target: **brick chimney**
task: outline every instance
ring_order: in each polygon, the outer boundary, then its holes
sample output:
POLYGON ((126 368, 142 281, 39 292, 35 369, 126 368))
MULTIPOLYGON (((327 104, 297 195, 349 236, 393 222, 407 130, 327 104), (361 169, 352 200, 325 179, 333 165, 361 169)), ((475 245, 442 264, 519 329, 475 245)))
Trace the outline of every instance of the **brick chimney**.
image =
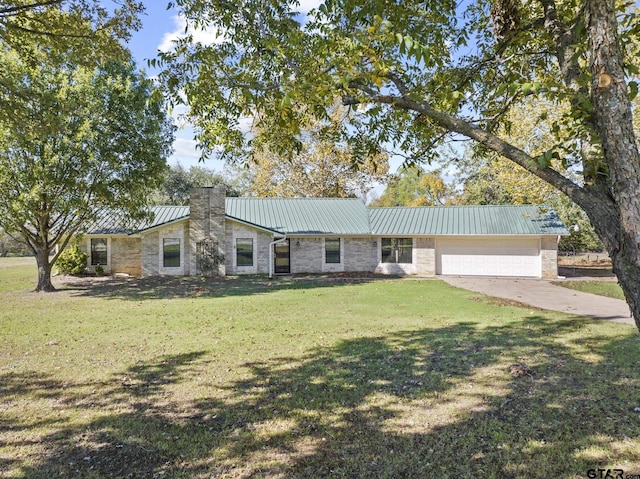
POLYGON ((192 275, 225 276, 225 264, 224 260, 225 248, 225 190, 221 188, 206 187, 191 189, 190 200, 190 246, 189 251, 191 252, 190 269, 192 275))

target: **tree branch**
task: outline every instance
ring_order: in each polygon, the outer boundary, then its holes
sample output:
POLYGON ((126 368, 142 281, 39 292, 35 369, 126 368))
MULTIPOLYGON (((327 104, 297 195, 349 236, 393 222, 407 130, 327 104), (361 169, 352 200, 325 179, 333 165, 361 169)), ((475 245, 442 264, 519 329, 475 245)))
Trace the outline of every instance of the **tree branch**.
POLYGON ((48 37, 57 38, 72 38, 87 39, 92 37, 99 29, 94 30, 91 34, 79 34, 61 33, 57 33, 41 30, 36 30, 13 24, 8 24, 7 28, 21 31, 27 33, 36 35, 40 35, 48 37))
POLYGON ((10 7, 0 8, 0 17, 14 16, 23 12, 26 11, 35 9, 39 7, 43 7, 57 5, 61 5, 63 2, 63 0, 43 0, 35 3, 22 5, 15 5, 10 7))
MULTIPOLYGON (((498 153, 514 162, 558 189, 581 206, 593 201, 581 187, 552 168, 539 168, 535 159, 522 150, 510 144, 481 128, 457 117, 435 109, 425 101, 420 102, 409 98, 411 92, 407 85, 395 74, 391 73, 388 77, 398 89, 402 96, 382 95, 368 87, 353 82, 350 86, 366 94, 370 101, 381 104, 387 104, 402 109, 416 112, 431 120, 445 129, 458 133, 476 141, 489 149, 498 153)), ((347 100, 355 101, 355 98, 348 97, 347 100)))
POLYGON ((556 54, 564 81, 569 86, 573 83, 578 76, 580 72, 578 61, 572 46, 575 37, 576 27, 579 23, 579 14, 573 27, 571 30, 561 23, 557 16, 555 0, 541 0, 545 17, 544 24, 545 28, 549 31, 556 46, 556 54))

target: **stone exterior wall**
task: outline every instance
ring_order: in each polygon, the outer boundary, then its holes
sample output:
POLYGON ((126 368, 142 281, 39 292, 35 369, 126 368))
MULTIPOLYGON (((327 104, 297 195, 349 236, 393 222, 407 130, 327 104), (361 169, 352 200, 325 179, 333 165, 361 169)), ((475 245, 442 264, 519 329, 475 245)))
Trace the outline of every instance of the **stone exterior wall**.
POLYGON ((413 255, 415 263, 415 274, 422 276, 434 276, 436 273, 436 263, 435 240, 434 238, 429 238, 419 237, 414 239, 414 251, 413 255))
POLYGON ((324 239, 321 237, 292 237, 290 238, 290 261, 291 273, 319 273, 323 272, 323 251, 324 239))
POLYGON ((555 235, 551 237, 542 237, 540 247, 542 274, 542 278, 547 279, 557 279, 558 273, 557 263, 558 255, 558 239, 555 235))
POLYGON ((111 258, 111 266, 110 270, 111 274, 120 273, 125 273, 134 276, 140 276, 142 273, 142 242, 140 238, 120 237, 113 237, 111 240, 111 248, 110 252, 111 258))
POLYGON ((158 230, 148 233, 142 236, 141 243, 142 241, 142 276, 150 276, 159 275, 159 261, 158 261, 160 250, 159 240, 160 236, 158 230))
MULTIPOLYGON (((327 273, 348 271, 353 272, 372 272, 375 266, 372 262, 372 250, 375 251, 371 238, 345 237, 340 237, 340 263, 326 263, 325 242, 326 237, 299 237, 291 236, 290 240, 291 250, 291 270, 292 274, 301 273, 327 273)), ((336 237, 329 237, 336 240, 336 237)))
MULTIPOLYGON (((227 250, 225 244, 225 190, 221 188, 196 188, 191 191, 190 200, 190 217, 189 246, 188 250, 192 253, 189 258, 188 270, 190 274, 201 274, 197 259, 198 249, 202 247, 203 242, 210 241, 212 245, 218 254, 227 256, 227 250)), ((225 276, 225 264, 221 264, 218 268, 217 275, 225 276)))
POLYGON ((346 238, 344 242, 344 271, 367 272, 373 272, 377 263, 376 258, 377 244, 376 240, 370 237, 362 237, 360 238, 346 238))
POLYGON ((436 273, 436 263, 435 242, 434 238, 418 237, 413 237, 412 259, 412 263, 382 263, 380 244, 380 238, 376 239, 375 262, 374 269, 376 273, 385 274, 397 274, 401 275, 406 274, 424 276, 434 276, 436 273))
POLYGON ((242 223, 227 219, 225 227, 225 262, 226 274, 236 275, 245 274, 268 274, 269 270, 269 245, 273 240, 273 235, 257 228, 253 228, 242 223), (237 266, 237 259, 236 240, 239 238, 253 239, 253 266, 237 266))
POLYGON ((190 271, 189 259, 190 260, 188 235, 189 229, 189 221, 183 221, 155 229, 147 233, 141 234, 142 270, 142 276, 163 275, 188 275, 190 271), (180 242, 180 267, 164 267, 163 262, 163 245, 164 239, 178 239, 180 242))

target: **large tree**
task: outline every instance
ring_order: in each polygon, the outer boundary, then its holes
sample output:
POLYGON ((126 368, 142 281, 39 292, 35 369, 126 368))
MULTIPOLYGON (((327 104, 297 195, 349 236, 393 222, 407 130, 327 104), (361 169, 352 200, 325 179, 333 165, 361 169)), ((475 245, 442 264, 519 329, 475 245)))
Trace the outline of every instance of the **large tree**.
POLYGON ((2 94, 0 101, 7 107, 0 110, 0 225, 8 233, 17 232, 23 237, 36 257, 38 266, 37 292, 53 290, 50 277, 52 265, 57 258, 56 245, 63 249, 72 235, 83 231, 104 207, 120 213, 126 218, 144 216, 148 195, 159 185, 173 141, 173 127, 162 102, 152 100, 153 85, 130 62, 112 61, 100 67, 91 68, 70 64, 52 65, 44 58, 34 64, 22 60, 16 55, 6 53, 0 57, 0 69, 3 80, 11 83, 14 94, 2 94))
POLYGON ((142 3, 135 0, 113 0, 109 3, 115 8, 110 9, 105 6, 107 3, 100 0, 1 0, 0 5, 0 40, 5 48, 11 49, 25 57, 30 57, 33 44, 48 45, 50 55, 60 52, 67 52, 70 48, 74 49, 75 61, 95 59, 100 56, 112 56, 116 53, 123 54, 127 51, 121 46, 120 41, 128 39, 132 30, 137 29, 141 26, 139 16, 144 10, 142 3))
POLYGON ((455 190, 444 182, 439 171, 429 172, 419 165, 414 165, 405 168, 401 168, 399 172, 391 176, 382 195, 371 203, 371 206, 378 207, 409 206, 438 206, 452 204, 455 200, 455 190))
POLYGON ((640 26, 632 5, 612 0, 503 0, 467 2, 405 0, 401 2, 346 0, 327 0, 303 20, 295 12, 297 1, 241 0, 234 2, 175 0, 194 26, 218 32, 215 43, 194 43, 188 34, 162 58, 165 68, 163 80, 176 99, 186 98, 204 149, 222 146, 228 151, 242 149, 247 138, 254 146, 269 142, 282 150, 299 148, 298 134, 307 117, 324 118, 337 97, 353 109, 345 116, 342 137, 364 155, 390 141, 413 158, 422 158, 446 139, 466 137, 520 165, 572 199, 585 211, 612 258, 613 267, 640 329, 640 156, 633 129, 630 98, 637 94, 638 84, 630 80, 638 73, 634 39, 640 26), (526 97, 534 97, 556 109, 565 104, 567 113, 553 125, 554 147, 535 157, 505 140, 498 132, 504 115, 526 97), (260 128, 255 136, 245 137, 239 119, 252 114, 260 128), (580 171, 581 180, 577 182, 552 166, 553 157, 580 171))
POLYGON ((244 164, 244 171, 240 173, 246 177, 248 193, 253 196, 264 197, 358 197, 366 201, 368 195, 375 185, 386 180, 389 167, 387 155, 383 153, 370 156, 362 160, 358 166, 354 164, 353 157, 349 149, 320 137, 317 124, 303 136, 300 149, 293 155, 285 156, 266 149, 255 152, 252 159, 244 164))
POLYGON ((239 193, 225 176, 213 170, 200 166, 192 166, 186 170, 182 165, 178 164, 170 167, 166 173, 161 185, 153 194, 151 199, 154 204, 161 205, 188 205, 190 200, 190 193, 193 188, 204 187, 220 187, 224 188, 226 192, 226 196, 239 196, 239 193))
MULTIPOLYGON (((586 250, 602 250, 602 245, 584 212, 567 197, 548 183, 498 154, 482 148, 469 147, 465 151, 465 160, 460 165, 462 169, 455 179, 460 188, 457 199, 460 204, 541 204, 550 205, 569 228, 571 234, 562 238, 559 244, 561 250, 581 251, 586 250)), ((554 147, 555 139, 552 130, 552 124, 561 120, 564 113, 563 109, 551 109, 542 102, 528 99, 513 108, 505 118, 505 124, 499 133, 510 143, 534 157, 541 155, 554 147), (539 118, 543 112, 545 115, 544 119, 539 118)), ((576 182, 580 182, 580 176, 571 168, 566 168, 558 158, 552 158, 551 166, 576 182)))

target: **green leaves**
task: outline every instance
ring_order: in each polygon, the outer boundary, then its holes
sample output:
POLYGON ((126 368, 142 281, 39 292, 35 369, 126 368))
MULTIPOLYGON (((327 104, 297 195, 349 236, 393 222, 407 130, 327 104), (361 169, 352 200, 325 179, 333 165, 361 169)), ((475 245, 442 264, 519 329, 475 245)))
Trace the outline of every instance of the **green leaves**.
POLYGON ((38 55, 37 49, 47 49, 49 60, 53 63, 67 61, 72 63, 94 66, 108 59, 117 57, 124 60, 130 58, 130 52, 119 42, 129 40, 132 31, 139 29, 141 25, 139 16, 144 12, 144 6, 136 0, 123 0, 116 2, 118 7, 111 10, 98 0, 61 0, 53 2, 14 0, 2 1, 2 9, 5 14, 0 14, 0 41, 5 49, 17 54, 25 61, 35 62, 38 55))
POLYGON ((536 160, 538 167, 543 169, 548 167, 552 165, 552 160, 555 159, 560 160, 560 156, 558 152, 554 150, 546 150, 543 154, 539 155, 534 158, 536 160))
POLYGON ((629 93, 629 100, 632 101, 637 97, 639 89, 639 86, 637 81, 631 81, 628 83, 629 93))
POLYGON ((28 243, 47 258, 55 244, 86 227, 99 209, 108 208, 130 217, 139 217, 145 214, 148 195, 161 180, 173 143, 173 126, 163 103, 152 100, 152 83, 130 63, 114 60, 95 68, 71 64, 53 65, 47 60, 33 65, 23 61, 16 55, 0 56, 0 69, 11 82, 9 91, 16 95, 2 92, 1 100, 14 109, 13 115, 0 115, 0 195, 5 199, 0 204, 0 225, 7 231, 20 232, 28 243))
POLYGON ((421 44, 408 35, 403 35, 400 33, 396 33, 394 37, 398 44, 400 53, 413 58, 418 63, 422 62, 426 64, 429 60, 431 55, 429 48, 421 44))

